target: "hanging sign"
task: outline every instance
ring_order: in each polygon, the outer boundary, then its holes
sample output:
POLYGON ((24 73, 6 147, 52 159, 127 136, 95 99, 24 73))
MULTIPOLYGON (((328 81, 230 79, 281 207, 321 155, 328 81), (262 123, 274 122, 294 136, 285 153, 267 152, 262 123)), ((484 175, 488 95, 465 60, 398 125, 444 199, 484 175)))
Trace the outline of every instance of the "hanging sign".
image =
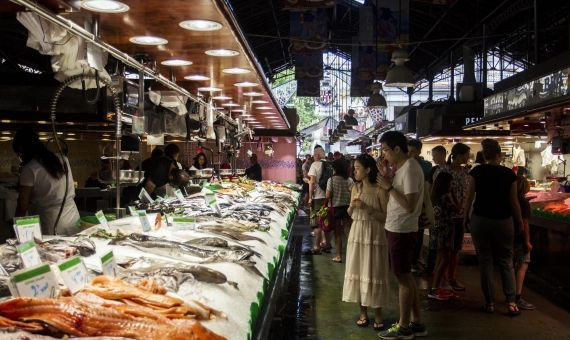
POLYGON ((116 261, 112 250, 111 250, 101 257, 102 270, 103 274, 103 275, 112 276, 116 276, 116 261))
POLYGON ((58 285, 57 279, 51 269, 49 264, 41 264, 31 268, 23 269, 14 273, 11 277, 17 293, 20 296, 42 298, 55 298, 56 296, 58 285))
POLYGON ((29 217, 17 218, 14 225, 15 233, 20 244, 26 243, 26 242, 34 240, 36 238, 41 240, 42 236, 39 216, 33 216, 29 217))
POLYGON ((58 264, 59 269, 63 280, 65 284, 70 290, 72 294, 73 294, 80 290, 87 284, 88 280, 88 273, 85 265, 82 260, 79 256, 75 256, 71 258, 58 264))
POLYGON ((35 243, 34 241, 29 241, 16 247, 18 253, 22 260, 24 267, 27 268, 33 267, 41 264, 41 259, 35 243))

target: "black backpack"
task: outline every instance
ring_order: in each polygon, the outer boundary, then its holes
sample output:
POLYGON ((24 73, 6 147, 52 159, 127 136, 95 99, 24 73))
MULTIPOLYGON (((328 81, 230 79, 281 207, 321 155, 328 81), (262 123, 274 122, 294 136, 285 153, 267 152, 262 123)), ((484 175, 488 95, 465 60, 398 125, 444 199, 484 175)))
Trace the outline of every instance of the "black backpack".
POLYGON ((318 184, 320 188, 324 191, 326 192, 328 179, 332 177, 333 175, 333 171, 332 164, 329 162, 325 161, 321 161, 322 165, 322 170, 321 175, 318 181, 318 184))

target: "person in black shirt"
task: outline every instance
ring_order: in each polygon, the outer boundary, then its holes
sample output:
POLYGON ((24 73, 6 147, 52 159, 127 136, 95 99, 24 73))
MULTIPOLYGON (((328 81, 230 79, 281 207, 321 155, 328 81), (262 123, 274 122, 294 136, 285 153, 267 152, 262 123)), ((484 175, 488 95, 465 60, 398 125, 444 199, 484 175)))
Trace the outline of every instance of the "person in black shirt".
POLYGON ((175 144, 170 144, 165 147, 164 154, 166 157, 171 159, 174 164, 176 168, 182 170, 183 168, 182 163, 178 162, 180 151, 179 147, 175 144))
POLYGON ((145 173, 145 177, 142 186, 151 196, 162 195, 166 193, 165 189, 165 185, 169 183, 171 171, 176 168, 176 166, 172 159, 162 156, 152 162, 149 168, 145 173))
POLYGON ((152 152, 150 158, 145 159, 142 163, 142 170, 146 172, 148 172, 155 161, 164 155, 164 154, 163 150, 159 148, 155 148, 152 152))
POLYGON ((248 178, 252 180, 259 181, 263 180, 262 179, 262 169, 257 160, 257 155, 253 154, 250 159, 252 165, 248 168, 247 168, 245 173, 247 177, 248 178))
POLYGON ((534 310, 535 306, 525 300, 521 297, 525 277, 530 261, 530 253, 532 249, 532 245, 530 239, 529 220, 531 216, 531 209, 530 204, 525 195, 530 189, 530 185, 527 179, 522 175, 517 177, 517 183, 518 199, 521 209, 522 223, 523 221, 522 229, 515 233, 514 244, 514 263, 516 274, 516 299, 517 305, 520 309, 529 310, 534 310))
POLYGON ((520 229, 523 224, 522 220, 517 191, 516 175, 509 169, 500 165, 502 156, 501 148, 496 140, 486 139, 481 142, 486 163, 473 168, 469 174, 471 178, 469 182, 467 197, 464 203, 464 230, 467 225, 472 204, 475 197, 470 224, 471 233, 475 246, 479 261, 482 288, 485 298, 484 312, 493 313, 495 309, 494 304, 493 273, 495 264, 499 267, 503 284, 503 288, 508 305, 509 315, 514 316, 521 314, 516 302, 515 277, 513 267, 513 240, 515 233, 515 228, 520 229))

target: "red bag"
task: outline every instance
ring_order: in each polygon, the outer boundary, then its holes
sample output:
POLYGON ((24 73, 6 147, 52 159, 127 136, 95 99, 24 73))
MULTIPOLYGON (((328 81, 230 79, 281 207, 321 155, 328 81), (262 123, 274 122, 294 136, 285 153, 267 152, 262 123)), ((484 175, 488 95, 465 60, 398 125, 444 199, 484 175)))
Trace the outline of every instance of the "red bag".
POLYGON ((330 206, 329 207, 325 206, 324 205, 317 213, 317 223, 320 229, 321 229, 325 232, 329 232, 333 230, 334 230, 335 219, 334 218, 334 207, 330 206))

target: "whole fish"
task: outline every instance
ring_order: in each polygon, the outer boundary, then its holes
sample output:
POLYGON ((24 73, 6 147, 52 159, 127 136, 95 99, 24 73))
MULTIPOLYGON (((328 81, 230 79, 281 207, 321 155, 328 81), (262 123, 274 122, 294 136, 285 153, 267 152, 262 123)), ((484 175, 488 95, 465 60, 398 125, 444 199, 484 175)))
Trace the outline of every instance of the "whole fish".
POLYGON ((228 241, 218 237, 203 237, 201 238, 193 239, 186 242, 186 244, 197 245, 205 246, 215 248, 227 249, 239 251, 250 251, 260 258, 262 256, 260 254, 249 247, 242 245, 233 245, 228 243, 228 241))
POLYGON ((214 234, 225 236, 231 239, 241 241, 246 241, 253 240, 258 241, 264 244, 267 243, 263 240, 254 236, 247 235, 240 232, 233 231, 231 230, 227 230, 224 226, 212 225, 201 225, 196 228, 210 232, 214 234))
POLYGON ((255 267, 255 262, 248 259, 254 255, 253 252, 245 250, 222 250, 205 246, 200 247, 193 245, 164 239, 142 234, 133 233, 120 239, 111 240, 110 244, 117 245, 130 246, 143 251, 187 262, 197 262, 187 256, 199 257, 203 259, 202 263, 230 262, 238 264, 242 266, 246 269, 258 275, 263 276, 255 267))
POLYGON ((96 248, 95 243, 87 237, 78 237, 78 238, 71 240, 59 238, 55 238, 47 240, 35 240, 42 259, 53 262, 56 262, 78 254, 84 257, 88 257, 96 253, 96 248))

